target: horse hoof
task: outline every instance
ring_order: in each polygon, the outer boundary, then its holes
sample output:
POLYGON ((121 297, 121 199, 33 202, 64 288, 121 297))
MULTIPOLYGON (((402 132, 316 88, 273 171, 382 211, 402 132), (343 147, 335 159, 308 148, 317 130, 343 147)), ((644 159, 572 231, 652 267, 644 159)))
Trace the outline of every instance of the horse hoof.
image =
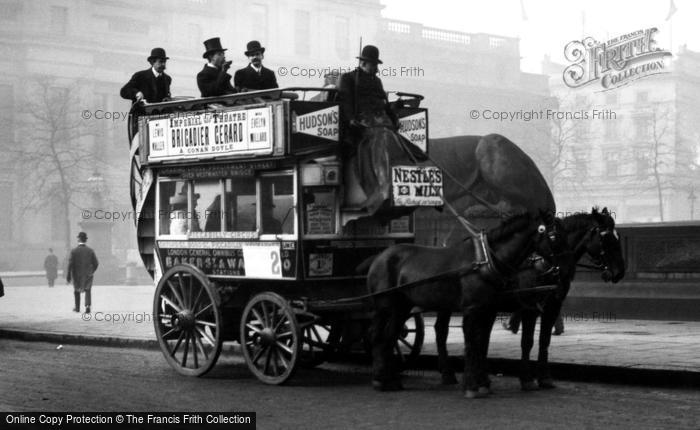
POLYGON ((539 389, 537 385, 534 380, 530 380, 526 381, 521 381, 521 390, 524 391, 535 391, 539 389))
POLYGON ((556 388, 556 386, 551 378, 545 378, 547 379, 542 379, 538 380, 538 384, 540 388, 545 389, 551 389, 556 388))
POLYGON ((490 387, 484 386, 478 388, 478 391, 480 394, 489 395, 493 393, 490 387))
POLYGON ((480 389, 484 387, 481 387, 477 391, 473 390, 467 390, 465 391, 465 395, 464 397, 468 399, 473 399, 484 398, 488 396, 488 394, 481 391, 482 390, 480 389))
POLYGON ((373 388, 378 391, 400 391, 404 389, 400 381, 396 380, 385 381, 373 380, 372 383, 373 388))
POLYGON ((444 385, 453 385, 458 383, 458 381, 454 373, 443 373, 441 376, 441 383, 444 385))

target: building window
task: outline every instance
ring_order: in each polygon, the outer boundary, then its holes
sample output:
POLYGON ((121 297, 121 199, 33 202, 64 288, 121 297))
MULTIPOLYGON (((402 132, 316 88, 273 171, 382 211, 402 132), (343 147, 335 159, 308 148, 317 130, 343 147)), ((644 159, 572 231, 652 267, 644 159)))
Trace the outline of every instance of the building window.
POLYGON ((605 151, 604 156, 605 176, 612 178, 619 176, 619 153, 616 151, 605 151))
POLYGON ((258 4, 253 4, 251 7, 251 14, 252 32, 251 37, 252 39, 261 41, 262 45, 265 46, 265 43, 268 39, 267 28, 268 30, 268 9, 266 5, 258 4))
POLYGON ((336 29, 335 40, 335 46, 336 52, 339 58, 343 59, 347 59, 350 55, 349 30, 349 22, 347 18, 339 17, 336 20, 335 31, 336 29))
POLYGON ((52 6, 50 10, 50 26, 51 32, 55 35, 65 35, 67 31, 67 8, 65 7, 52 6))
POLYGON ((650 172, 650 162, 647 151, 640 150, 636 150, 634 154, 635 162, 635 172, 637 179, 641 180, 648 179, 650 172))
POLYGON ((634 117, 635 138, 639 140, 648 140, 651 135, 651 121, 650 117, 646 116, 640 116, 635 118, 634 117))
POLYGON ((298 55, 308 56, 310 53, 310 14, 306 11, 297 10, 295 13, 295 53, 298 55))
POLYGON ((4 1, 0 4, 0 9, 2 10, 2 14, 0 14, 0 18, 4 21, 15 21, 19 18, 22 8, 22 4, 18 1, 12 1, 8 2, 4 1))
POLYGON ((639 103, 644 103, 648 102, 648 91, 638 91, 636 94, 636 102, 639 103))
POLYGON ((618 139, 618 128, 619 130, 618 123, 615 121, 607 121, 605 124, 605 139, 608 140, 614 140, 618 139))

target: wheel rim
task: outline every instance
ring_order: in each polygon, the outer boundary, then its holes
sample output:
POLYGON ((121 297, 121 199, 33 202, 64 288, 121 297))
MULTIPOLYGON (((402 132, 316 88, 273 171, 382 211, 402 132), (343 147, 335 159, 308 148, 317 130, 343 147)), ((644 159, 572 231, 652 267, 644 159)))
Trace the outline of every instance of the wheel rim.
POLYGON ((394 352, 403 364, 409 363, 417 358, 421 352, 424 339, 424 323, 422 315, 419 313, 414 313, 409 317, 400 333, 394 348, 394 352))
POLYGON ((241 324, 241 334, 242 348, 245 360, 252 373, 260 380, 266 383, 277 385, 285 383, 295 372, 299 358, 300 340, 300 330, 294 312, 286 301, 278 295, 273 293, 262 293, 250 300, 243 312, 241 324))
POLYGON ((212 368, 220 355, 222 343, 221 332, 221 316, 216 292, 207 279, 196 267, 188 265, 181 265, 171 268, 161 279, 156 290, 154 305, 154 323, 157 340, 167 361, 178 373, 189 376, 201 376, 212 368))

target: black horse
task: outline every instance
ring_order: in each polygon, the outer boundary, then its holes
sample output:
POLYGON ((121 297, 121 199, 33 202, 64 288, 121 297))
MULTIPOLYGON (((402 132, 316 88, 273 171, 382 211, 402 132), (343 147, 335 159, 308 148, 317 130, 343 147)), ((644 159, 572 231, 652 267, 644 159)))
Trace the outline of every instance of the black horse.
MULTIPOLYGON (((521 363, 521 388, 527 391, 542 388, 554 388, 548 365, 548 350, 551 339, 551 332, 574 278, 578 261, 586 254, 602 272, 602 280, 616 283, 624 277, 625 266, 618 234, 615 229, 615 222, 605 207, 601 212, 594 208, 590 214, 576 214, 565 218, 556 224, 560 229, 564 241, 565 249, 556 253, 555 259, 558 270, 556 277, 544 282, 557 282, 557 288, 550 293, 544 294, 530 300, 530 305, 517 309, 522 315, 523 327, 521 345, 522 350, 521 363), (537 373, 538 385, 535 384, 530 365, 530 353, 534 343, 534 334, 537 316, 541 316, 541 322, 537 373)), ((446 342, 449 326, 450 312, 439 312, 435 324, 436 340, 439 359, 439 369, 442 375, 442 382, 448 384, 457 382, 453 371, 449 366, 446 346, 446 342)), ((529 287, 532 282, 543 283, 538 274, 539 268, 525 268, 517 274, 517 282, 529 287)), ((504 300, 497 304, 499 311, 513 312, 513 300, 504 300)))
POLYGON ((546 227, 543 219, 551 218, 546 213, 535 216, 525 213, 507 219, 498 227, 489 231, 486 242, 491 249, 485 253, 492 256, 492 264, 477 264, 478 253, 473 240, 468 240, 446 248, 411 245, 395 245, 382 252, 371 264, 367 278, 369 292, 374 295, 375 313, 370 331, 373 363, 373 386, 379 390, 396 390, 402 388, 398 370, 392 360, 392 349, 405 322, 414 306, 418 306, 425 310, 450 311, 462 310, 465 345, 465 385, 467 398, 479 397, 488 393, 490 384, 486 369, 486 355, 491 329, 496 317, 496 301, 503 288, 502 280, 513 274, 516 269, 536 248, 545 256, 551 253, 546 227))

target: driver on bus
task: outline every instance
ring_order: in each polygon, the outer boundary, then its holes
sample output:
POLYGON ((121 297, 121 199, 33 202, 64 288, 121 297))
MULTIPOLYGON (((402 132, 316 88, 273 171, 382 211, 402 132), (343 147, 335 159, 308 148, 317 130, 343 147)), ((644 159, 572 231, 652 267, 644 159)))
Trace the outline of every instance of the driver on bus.
POLYGON ((391 195, 391 182, 390 173, 391 165, 410 164, 414 161, 426 161, 425 154, 419 149, 398 134, 398 118, 391 108, 381 80, 378 76, 378 64, 382 64, 377 46, 367 45, 361 51, 359 66, 353 71, 345 73, 340 77, 338 100, 341 106, 341 117, 344 128, 348 131, 344 146, 345 158, 351 159, 356 155, 356 166, 359 182, 368 199, 361 205, 373 214, 388 201, 391 195))

